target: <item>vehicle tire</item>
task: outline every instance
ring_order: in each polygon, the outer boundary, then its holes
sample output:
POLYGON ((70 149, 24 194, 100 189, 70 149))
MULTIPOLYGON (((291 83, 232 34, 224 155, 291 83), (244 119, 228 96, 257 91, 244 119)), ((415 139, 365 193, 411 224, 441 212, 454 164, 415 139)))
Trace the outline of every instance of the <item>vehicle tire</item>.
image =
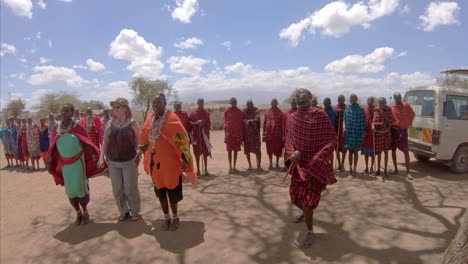
POLYGON ((431 158, 429 157, 423 156, 415 153, 413 154, 417 161, 418 160, 420 162, 425 162, 429 160, 431 158))
POLYGON ((460 146, 453 156, 451 165, 450 166, 450 170, 455 173, 459 174, 468 172, 468 146, 460 146))

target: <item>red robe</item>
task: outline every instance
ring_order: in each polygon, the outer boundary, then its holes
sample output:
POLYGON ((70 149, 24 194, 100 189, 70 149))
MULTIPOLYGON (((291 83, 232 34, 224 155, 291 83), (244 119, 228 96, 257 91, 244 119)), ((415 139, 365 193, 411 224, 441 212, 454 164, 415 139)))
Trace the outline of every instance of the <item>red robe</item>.
POLYGON ((102 121, 101 123, 101 118, 98 116, 92 115, 93 120, 92 124, 89 128, 88 125, 88 121, 90 117, 90 116, 87 117, 83 119, 81 119, 80 123, 86 128, 87 132, 88 135, 92 142, 99 148, 102 143, 102 139, 100 135, 101 131, 102 121))
POLYGON ((254 108, 250 110, 246 108, 243 112, 244 112, 244 153, 259 153, 261 150, 260 126, 260 115, 258 109, 254 107, 254 108), (247 121, 250 120, 255 120, 248 124, 247 121))
POLYGON ((341 151, 344 151, 344 112, 347 106, 346 104, 341 105, 337 104, 335 107, 336 116, 335 119, 335 126, 337 129, 338 138, 338 142, 337 149, 341 151))
POLYGON ((286 167, 291 165, 290 157, 296 150, 300 151, 301 155, 292 172, 290 191, 290 195, 292 202, 297 201, 305 207, 312 208, 317 208, 322 192, 326 189, 326 185, 334 184, 336 181, 330 161, 336 145, 336 134, 332 125, 326 113, 320 109, 313 106, 308 108, 299 108, 295 113, 291 115, 288 121, 288 134, 285 145, 286 167))
POLYGON ((390 149, 391 142, 391 138, 390 127, 393 121, 393 117, 391 108, 387 106, 383 108, 378 107, 374 109, 374 114, 372 122, 375 128, 375 151, 378 152, 390 149))
POLYGON ((26 125, 22 125, 20 131, 20 144, 22 151, 23 155, 23 159, 27 161, 30 157, 29 151, 27 143, 27 129, 26 125))
POLYGON ((190 136, 191 132, 191 128, 189 120, 189 118, 188 114, 184 111, 179 111, 181 112, 174 111, 174 112, 178 117, 183 125, 185 129, 190 136))
MULTIPOLYGON (((77 124, 67 132, 77 136, 81 142, 83 146, 83 151, 85 156, 86 170, 86 176, 89 178, 105 170, 97 167, 97 161, 99 160, 100 152, 99 148, 89 139, 86 129, 80 124, 77 124)), ((50 165, 49 166, 48 171, 53 177, 56 185, 64 185, 64 181, 63 176, 61 169, 62 167, 60 163, 60 155, 57 149, 56 145, 57 141, 60 137, 58 134, 53 140, 49 147, 46 157, 46 159, 50 165)))
POLYGON ((286 137, 287 133, 287 130, 288 124, 287 124, 289 116, 293 114, 296 110, 295 110, 290 109, 285 112, 284 113, 283 126, 284 130, 284 134, 286 137))
POLYGON ((375 107, 369 108, 371 107, 367 106, 364 108, 366 119, 366 125, 364 141, 363 148, 366 148, 372 151, 374 146, 373 141, 372 122, 373 121, 374 111, 375 107))
POLYGON ((402 102, 401 104, 394 104, 391 106, 393 118, 392 126, 397 127, 401 129, 406 129, 410 126, 411 126, 413 121, 415 117, 415 113, 409 104, 403 101, 402 102))
POLYGON ((227 151, 240 151, 243 138, 244 116, 243 112, 238 107, 234 108, 230 107, 225 110, 224 115, 224 125, 225 137, 226 147, 227 151))
POLYGON ((282 111, 278 108, 270 108, 264 115, 264 122, 263 126, 266 146, 268 154, 273 154, 278 157, 282 154, 283 143, 284 131, 284 115, 282 111))
POLYGON ((211 153, 208 149, 202 133, 199 133, 203 130, 208 139, 210 138, 210 129, 211 125, 210 116, 209 112, 204 109, 194 109, 190 115, 189 119, 191 122, 195 122, 199 120, 203 120, 203 126, 201 127, 198 125, 191 125, 192 134, 193 138, 192 139, 193 151, 195 156, 199 156, 203 153, 204 155, 208 155, 211 153))

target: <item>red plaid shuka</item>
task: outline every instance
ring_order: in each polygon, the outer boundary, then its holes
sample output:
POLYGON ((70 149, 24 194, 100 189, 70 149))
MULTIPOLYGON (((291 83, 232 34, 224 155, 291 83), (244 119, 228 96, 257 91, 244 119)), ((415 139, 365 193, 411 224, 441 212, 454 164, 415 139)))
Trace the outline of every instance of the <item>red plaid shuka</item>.
POLYGON ((244 116, 243 111, 238 108, 229 107, 225 110, 224 115, 224 126, 226 146, 227 151, 240 151, 243 138, 244 116))
POLYGON ((26 125, 22 125, 21 127, 20 134, 20 146, 22 150, 24 160, 29 160, 30 156, 30 155, 27 142, 27 129, 26 125))
POLYGON ((243 112, 244 112, 244 153, 259 153, 261 150, 260 126, 260 115, 258 109, 255 107, 250 110, 246 108, 243 112), (255 120, 248 125, 247 120, 255 120))
POLYGON ((188 119, 192 122, 196 122, 199 120, 203 120, 203 126, 201 127, 198 125, 191 125, 192 134, 193 138, 192 139, 193 151, 195 156, 199 156, 203 153, 205 156, 210 154, 208 150, 202 134, 200 133, 202 128, 209 140, 210 134, 210 129, 211 125, 209 112, 204 109, 198 109, 193 110, 188 119))
POLYGON ((181 112, 174 111, 174 112, 178 117, 183 125, 187 133, 190 135, 191 131, 191 126, 189 120, 190 120, 188 114, 184 111, 179 111, 181 112))
POLYGON ((403 101, 402 100, 401 104, 397 104, 395 103, 391 106, 393 117, 394 118, 391 126, 398 127, 401 129, 405 129, 412 125, 412 123, 415 117, 415 113, 409 104, 403 101))
POLYGON ((346 104, 341 105, 337 104, 335 107, 336 116, 335 119, 335 126, 337 129, 336 131, 338 135, 338 143, 337 147, 340 151, 344 151, 344 135, 343 131, 344 117, 344 112, 347 106, 346 104))
POLYGON ((100 117, 92 115, 85 118, 81 119, 80 123, 85 127, 89 137, 96 147, 100 148, 100 146, 102 143, 102 139, 100 135, 102 123, 100 117), (91 117, 93 121, 90 126, 88 126, 88 121, 91 117))
POLYGON ((285 146, 286 165, 289 166, 291 162, 289 159, 293 153, 297 150, 301 152, 300 158, 292 171, 292 176, 290 190, 290 194, 291 200, 300 202, 304 207, 313 208, 315 209, 318 205, 322 191, 326 190, 326 185, 334 184, 336 181, 330 161, 334 151, 337 137, 333 127, 326 113, 321 109, 314 107, 308 108, 299 108, 295 113, 291 115, 288 121, 289 125, 287 129, 288 133, 285 146))
POLYGON ((371 150, 373 150, 373 142, 372 123, 374 115, 374 111, 375 107, 371 107, 367 106, 364 108, 366 119, 366 125, 364 141, 363 148, 367 148, 371 150))
POLYGON ((278 157, 282 154, 283 143, 284 127, 284 115, 282 111, 278 108, 270 108, 264 115, 263 133, 265 137, 266 146, 268 154, 273 154, 278 157))
POLYGON ((291 109, 290 109, 285 112, 284 113, 283 126, 284 130, 284 134, 286 137, 287 133, 287 131, 288 123, 287 125, 288 119, 290 116, 291 115, 296 111, 291 109))
POLYGON ((375 152, 379 152, 381 151, 390 149, 391 138, 390 127, 392 123, 393 119, 392 111, 390 107, 386 106, 383 108, 379 107, 374 109, 373 124, 375 128, 375 152))

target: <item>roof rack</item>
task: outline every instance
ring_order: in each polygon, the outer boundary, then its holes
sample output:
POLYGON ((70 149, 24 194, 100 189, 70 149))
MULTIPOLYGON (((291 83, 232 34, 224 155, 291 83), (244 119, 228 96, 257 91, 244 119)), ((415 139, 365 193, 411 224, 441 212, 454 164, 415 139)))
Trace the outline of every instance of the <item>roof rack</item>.
POLYGON ((462 68, 455 68, 442 70, 440 73, 448 75, 448 74, 461 75, 468 76, 468 68, 464 67, 462 68))

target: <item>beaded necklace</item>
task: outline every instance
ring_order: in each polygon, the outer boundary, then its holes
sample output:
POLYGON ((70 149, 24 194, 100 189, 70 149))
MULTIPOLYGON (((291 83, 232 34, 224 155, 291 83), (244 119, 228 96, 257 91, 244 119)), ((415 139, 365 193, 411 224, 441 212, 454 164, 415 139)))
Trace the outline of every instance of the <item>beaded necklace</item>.
POLYGON ((149 140, 153 142, 157 140, 160 136, 161 134, 161 130, 164 124, 166 118, 166 114, 165 110, 163 114, 159 119, 155 119, 157 118, 156 115, 153 115, 153 116, 149 133, 149 140))

